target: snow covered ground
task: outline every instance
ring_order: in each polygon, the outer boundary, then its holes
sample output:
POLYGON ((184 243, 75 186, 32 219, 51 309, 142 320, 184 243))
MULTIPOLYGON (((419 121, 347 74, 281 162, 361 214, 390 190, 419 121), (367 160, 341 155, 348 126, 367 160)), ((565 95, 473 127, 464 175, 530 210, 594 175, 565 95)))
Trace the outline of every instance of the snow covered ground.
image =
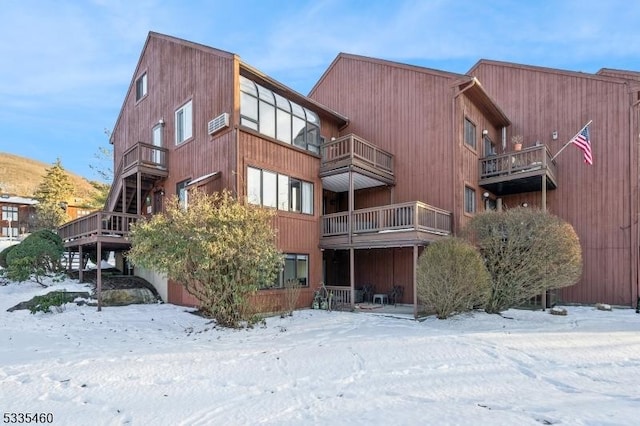
MULTIPOLYGON (((170 304, 105 308, 100 314, 92 307, 68 304, 63 312, 31 315, 28 311, 5 312, 8 307, 48 291, 30 283, 0 286, 0 413, 52 413, 56 425, 295 425, 306 424, 335 425, 480 424, 503 425, 636 425, 640 416, 640 316, 630 309, 599 311, 589 307, 567 307, 568 316, 555 316, 542 312, 511 310, 504 317, 476 313, 445 320, 430 318, 422 322, 370 313, 345 313, 307 310, 296 312, 293 317, 267 319, 265 325, 249 330, 217 330, 209 321, 170 304)), ((77 290, 85 287, 68 280, 53 287, 77 290)))

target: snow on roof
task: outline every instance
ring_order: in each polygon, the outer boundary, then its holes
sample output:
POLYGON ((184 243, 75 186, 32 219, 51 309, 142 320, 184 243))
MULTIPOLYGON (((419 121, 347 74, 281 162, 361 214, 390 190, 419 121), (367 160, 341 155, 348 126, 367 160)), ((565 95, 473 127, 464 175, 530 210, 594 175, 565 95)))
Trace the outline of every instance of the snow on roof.
POLYGON ((10 204, 33 205, 38 204, 38 201, 34 199, 13 195, 6 194, 2 194, 0 197, 0 203, 10 204))

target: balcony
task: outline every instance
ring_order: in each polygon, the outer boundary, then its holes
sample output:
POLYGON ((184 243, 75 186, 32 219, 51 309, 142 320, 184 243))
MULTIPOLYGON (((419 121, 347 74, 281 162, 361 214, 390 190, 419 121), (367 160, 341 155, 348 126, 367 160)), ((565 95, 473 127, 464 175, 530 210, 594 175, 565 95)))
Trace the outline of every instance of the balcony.
POLYGON ((354 172, 353 179, 354 189, 360 189, 378 186, 391 185, 395 183, 393 164, 393 155, 377 147, 371 143, 353 134, 349 134, 329 142, 324 143, 321 147, 321 154, 322 158, 320 170, 320 176, 323 182, 323 187, 334 192, 346 192, 349 187, 349 170, 354 172))
POLYGON ((520 151, 487 157, 479 160, 479 168, 480 172, 479 185, 498 196, 537 191, 542 191, 542 182, 544 181, 548 190, 557 189, 557 173, 556 164, 545 145, 527 148, 520 151))
POLYGON ((168 176, 167 165, 167 159, 168 149, 156 146, 142 142, 138 142, 123 153, 122 172, 122 177, 125 178, 135 173, 140 172, 144 178, 164 178, 168 176))
POLYGON ((349 227, 349 212, 342 212, 321 216, 321 236, 320 247, 327 249, 400 247, 405 246, 422 245, 451 234, 451 213, 418 201, 410 202, 357 210, 353 211, 352 220, 353 231, 350 236, 349 227))
POLYGON ((104 212, 99 211, 83 217, 76 219, 61 226, 58 230, 58 234, 67 248, 96 244, 98 242, 102 242, 106 248, 126 248, 129 244, 128 238, 131 226, 140 218, 136 215, 122 213, 104 212))
POLYGON ((167 160, 168 154, 168 149, 141 142, 138 142, 124 152, 114 176, 114 180, 107 198, 106 211, 125 211, 131 213, 136 213, 141 202, 138 196, 145 194, 152 188, 155 182, 168 176, 167 160))

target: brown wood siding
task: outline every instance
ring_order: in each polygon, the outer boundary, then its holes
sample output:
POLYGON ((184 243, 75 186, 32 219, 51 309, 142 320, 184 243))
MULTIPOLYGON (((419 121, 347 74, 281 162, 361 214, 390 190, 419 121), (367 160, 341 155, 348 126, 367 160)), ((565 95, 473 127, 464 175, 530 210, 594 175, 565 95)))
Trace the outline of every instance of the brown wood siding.
MULTIPOLYGON (((341 134, 354 133, 394 155, 394 167, 396 174, 396 186, 394 190, 394 202, 401 202, 418 200, 451 211, 454 203, 451 190, 454 174, 452 170, 453 146, 451 114, 453 93, 451 86, 454 79, 443 73, 430 73, 408 68, 399 68, 380 62, 341 57, 334 64, 331 70, 315 88, 310 96, 325 105, 349 117, 350 123, 341 134), (438 177, 434 183, 434 176, 438 177)), ((364 205, 369 203, 358 200, 364 205)))
POLYGON ((125 150, 138 142, 151 143, 152 129, 160 120, 164 120, 163 139, 164 146, 169 149, 168 160, 169 178, 163 183, 167 194, 174 194, 176 183, 188 178, 194 178, 216 171, 222 171, 223 186, 227 186, 230 174, 229 160, 233 155, 233 132, 223 130, 214 137, 207 134, 207 122, 224 112, 234 115, 233 83, 234 79, 234 60, 227 55, 220 56, 202 49, 152 36, 140 61, 137 73, 133 77, 134 83, 125 101, 118 124, 113 133, 115 166, 125 150), (192 100, 193 120, 193 137, 180 145, 175 145, 175 111, 189 100, 192 100), (136 102, 135 97, 135 80, 146 72, 148 80, 148 95, 136 102))
MULTIPOLYGON (((319 175, 320 160, 317 156, 283 143, 268 139, 250 131, 239 130, 239 158, 241 162, 240 181, 243 182, 240 186, 239 196, 244 197, 246 189, 246 177, 247 167, 250 166, 284 174, 291 177, 314 183, 314 214, 310 215, 276 210, 275 226, 278 232, 277 236, 278 248, 284 253, 309 254, 309 289, 303 292, 301 303, 305 306, 311 305, 312 291, 317 288, 322 280, 322 254, 318 246, 320 237, 319 218, 322 213, 322 187, 319 175)), ((282 290, 261 291, 263 297, 269 293, 277 299, 281 299, 282 290)), ((269 303, 265 299, 262 303, 269 303)))
POLYGON ((456 145, 459 153, 456 157, 457 180, 453 190, 455 194, 455 207, 453 211, 456 218, 454 230, 457 234, 467 225, 474 215, 465 212, 464 198, 465 186, 475 190, 476 213, 484 211, 482 194, 485 190, 478 185, 479 172, 478 167, 478 159, 484 157, 484 143, 483 130, 488 130, 488 136, 494 143, 498 152, 502 152, 501 139, 501 129, 495 127, 482 113, 474 103, 462 93, 456 100, 455 123, 456 145), (464 119, 469 119, 476 127, 475 149, 464 142, 464 119))
MULTIPOLYGON (((584 165, 581 151, 570 145, 557 159, 558 189, 547 193, 547 206, 550 211, 571 223, 579 235, 583 251, 584 271, 578 284, 562 291, 560 295, 563 300, 588 303, 601 302, 625 305, 633 304, 637 295, 638 172, 637 123, 630 123, 630 104, 633 100, 628 84, 623 84, 620 80, 520 66, 488 63, 481 62, 473 71, 488 92, 498 103, 514 123, 508 135, 523 134, 526 146, 533 145, 537 139, 547 145, 554 154, 590 119, 594 121, 590 128, 594 163, 592 167, 584 165), (558 131, 559 140, 552 140, 552 131, 558 131)), ((505 198, 505 203, 510 206, 526 202, 540 206, 540 192, 505 198)))
POLYGON ((394 285, 399 285, 404 287, 402 303, 413 303, 413 248, 394 248, 392 249, 370 249, 356 250, 354 259, 355 263, 355 270, 356 288, 359 288, 366 284, 373 285, 376 293, 381 293, 388 294, 394 285))

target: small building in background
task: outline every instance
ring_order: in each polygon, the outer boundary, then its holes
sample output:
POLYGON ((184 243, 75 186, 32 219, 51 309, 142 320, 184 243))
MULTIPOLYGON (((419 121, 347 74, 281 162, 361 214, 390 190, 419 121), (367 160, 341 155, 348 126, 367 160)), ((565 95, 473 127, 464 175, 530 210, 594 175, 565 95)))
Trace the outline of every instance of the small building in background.
POLYGON ((36 206, 39 202, 35 199, 9 194, 0 194, 0 212, 1 210, 0 224, 1 238, 8 239, 18 238, 19 235, 29 233, 35 225, 36 219, 36 206))

